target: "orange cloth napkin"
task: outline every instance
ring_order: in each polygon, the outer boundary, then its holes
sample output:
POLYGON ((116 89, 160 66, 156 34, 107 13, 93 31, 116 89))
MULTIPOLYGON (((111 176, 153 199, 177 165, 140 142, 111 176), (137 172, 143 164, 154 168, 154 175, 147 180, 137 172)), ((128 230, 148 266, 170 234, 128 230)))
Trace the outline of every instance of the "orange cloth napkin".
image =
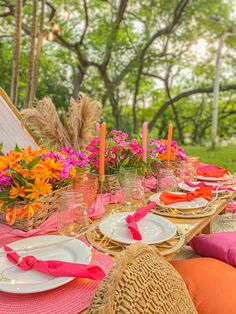
POLYGON ((193 199, 201 197, 204 198, 209 201, 211 200, 212 196, 211 188, 207 187, 205 188, 201 188, 193 192, 190 192, 182 194, 178 194, 167 192, 165 192, 161 193, 159 200, 166 205, 175 204, 173 203, 188 201, 192 201, 193 199))
POLYGON ((228 173, 228 170, 225 169, 214 165, 200 163, 198 167, 198 175, 206 177, 213 177, 218 178, 222 177, 228 173))

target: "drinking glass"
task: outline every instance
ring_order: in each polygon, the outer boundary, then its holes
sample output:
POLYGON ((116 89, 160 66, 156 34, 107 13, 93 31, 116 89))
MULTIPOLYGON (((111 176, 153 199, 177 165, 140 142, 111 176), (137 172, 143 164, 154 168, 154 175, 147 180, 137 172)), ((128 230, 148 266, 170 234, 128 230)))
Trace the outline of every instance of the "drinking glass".
POLYGON ((86 204, 88 208, 90 208, 94 202, 96 198, 98 189, 98 175, 94 174, 87 174, 82 180, 78 180, 78 182, 75 178, 73 186, 74 191, 85 194, 84 195, 84 201, 86 204))
POLYGON ((179 169, 180 181, 188 180, 191 181, 196 181, 197 179, 197 173, 199 162, 199 157, 192 156, 188 156, 185 161, 182 162, 180 167, 179 169))
POLYGON ((142 177, 140 177, 136 176, 136 178, 132 177, 127 178, 124 182, 124 184, 122 187, 123 193, 124 191, 124 202, 121 206, 126 210, 131 211, 129 210, 134 210, 143 206, 145 202, 145 196, 144 189, 142 185, 142 177))
POLYGON ((174 170, 171 168, 160 168, 158 178, 157 190, 161 192, 164 191, 176 191, 177 189, 177 182, 176 178, 174 174, 174 170))
POLYGON ((67 191, 62 194, 60 200, 60 205, 58 209, 58 232, 63 235, 68 236, 74 237, 82 234, 87 230, 89 222, 87 208, 86 204, 84 202, 84 197, 83 193, 81 193, 74 191, 67 191))

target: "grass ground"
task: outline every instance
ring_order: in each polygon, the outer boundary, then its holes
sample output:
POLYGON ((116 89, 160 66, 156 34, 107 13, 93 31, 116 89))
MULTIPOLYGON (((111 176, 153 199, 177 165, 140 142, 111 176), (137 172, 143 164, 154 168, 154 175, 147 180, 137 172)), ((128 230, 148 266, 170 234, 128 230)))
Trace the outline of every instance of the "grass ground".
POLYGON ((198 156, 200 157, 200 161, 208 163, 211 163, 220 166, 229 170, 232 172, 236 172, 236 146, 217 147, 214 151, 210 148, 209 147, 195 146, 187 146, 183 147, 187 154, 187 155, 194 156, 198 156))

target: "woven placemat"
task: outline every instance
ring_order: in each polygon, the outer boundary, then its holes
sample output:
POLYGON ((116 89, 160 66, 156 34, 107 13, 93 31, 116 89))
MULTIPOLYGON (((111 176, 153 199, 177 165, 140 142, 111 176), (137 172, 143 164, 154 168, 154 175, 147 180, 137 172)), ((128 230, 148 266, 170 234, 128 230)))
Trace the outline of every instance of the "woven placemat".
POLYGON ((211 215, 215 213, 216 208, 213 203, 210 203, 205 207, 197 209, 182 209, 184 210, 177 209, 161 206, 157 206, 151 211, 155 214, 161 215, 162 216, 180 218, 203 218, 211 215))
MULTIPOLYGON (((35 294, 15 294, 0 292, 0 314, 5 314, 75 314, 79 313, 87 308, 93 295, 98 287, 99 282, 87 279, 81 279, 77 278, 69 283, 55 289, 35 294)), ((94 249, 91 251, 97 253, 93 255, 92 263, 95 259, 95 264, 102 265, 107 271, 112 268, 113 262, 111 257, 94 249)))
MULTIPOLYGON (((96 228, 88 232, 86 235, 87 240, 97 249, 101 251, 110 255, 114 256, 126 248, 128 245, 118 242, 112 240, 105 236, 100 232, 99 227, 96 228)), ((169 240, 155 245, 159 250, 163 256, 166 256, 171 254, 177 251, 184 245, 185 241, 185 236, 183 232, 177 228, 177 230, 176 234, 173 238, 169 240)))

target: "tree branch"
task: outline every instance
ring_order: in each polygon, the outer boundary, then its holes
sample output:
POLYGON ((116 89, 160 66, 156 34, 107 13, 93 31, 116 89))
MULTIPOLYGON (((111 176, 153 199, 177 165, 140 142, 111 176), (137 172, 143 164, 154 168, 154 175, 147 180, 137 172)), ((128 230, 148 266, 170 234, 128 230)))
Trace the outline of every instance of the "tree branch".
MULTIPOLYGON (((137 124, 136 109, 137 95, 138 97, 139 87, 140 83, 144 65, 144 61, 145 55, 147 51, 154 41, 161 36, 169 34, 179 22, 181 18, 183 12, 189 1, 190 0, 181 0, 177 5, 174 10, 172 22, 167 26, 162 29, 159 30, 155 33, 154 33, 150 39, 143 48, 140 54, 140 60, 137 77, 135 84, 135 87, 133 101, 132 106, 133 122, 134 132, 136 132, 137 124)), ((165 50, 167 47, 166 45, 165 50)))
POLYGON ((85 24, 84 29, 79 42, 80 46, 83 42, 84 38, 87 31, 89 18, 88 17, 88 9, 86 0, 83 0, 84 9, 85 17, 85 24))
POLYGON ((105 55, 102 63, 101 66, 104 72, 106 69, 111 57, 112 49, 114 45, 118 32, 119 28, 123 18, 128 2, 128 0, 120 0, 119 7, 117 12, 116 19, 111 29, 110 35, 108 36, 105 51, 105 55))
MULTIPOLYGON (((185 91, 174 97, 173 97, 171 101, 170 100, 166 101, 156 113, 153 117, 153 118, 149 124, 149 130, 152 130, 157 120, 171 104, 171 102, 173 103, 177 102, 182 99, 189 96, 197 94, 202 94, 207 93, 205 94, 212 93, 213 93, 213 87, 207 87, 205 88, 198 88, 186 91, 185 91)), ((225 91, 236 90, 236 84, 230 84, 232 85, 228 85, 220 86, 220 91, 225 91)))

